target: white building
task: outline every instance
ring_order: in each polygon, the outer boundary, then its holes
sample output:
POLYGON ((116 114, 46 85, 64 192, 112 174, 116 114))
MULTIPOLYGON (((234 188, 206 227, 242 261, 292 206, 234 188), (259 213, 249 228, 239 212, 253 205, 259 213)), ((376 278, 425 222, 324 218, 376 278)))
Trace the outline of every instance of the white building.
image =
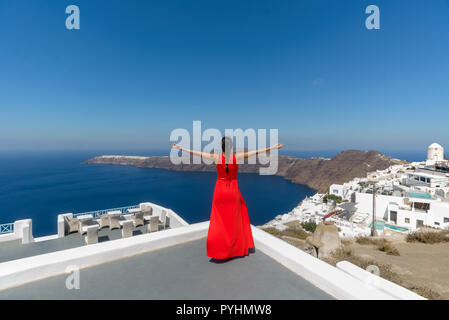
MULTIPOLYGON (((414 197, 401 197, 386 195, 376 195, 376 210, 375 214, 377 219, 390 225, 405 228, 410 230, 414 230, 423 226, 427 226, 439 228, 445 228, 449 226, 449 202, 445 202, 430 198, 424 198, 425 194, 414 193, 414 197)), ((356 193, 355 195, 357 206, 357 211, 363 213, 372 213, 373 209, 373 195, 366 193, 356 193)))
POLYGON ((343 199, 346 199, 347 194, 348 196, 349 191, 344 185, 336 184, 332 184, 329 188, 329 192, 334 195, 339 196, 343 199))
POLYGON ((423 187, 438 188, 445 187, 449 182, 449 178, 446 174, 442 174, 438 172, 426 171, 419 170, 408 174, 402 181, 403 184, 410 187, 423 187))
POLYGON ((444 148, 440 145, 437 143, 432 143, 427 149, 427 154, 426 165, 433 165, 438 162, 444 161, 444 148))
POLYGON ((373 220, 373 182, 376 187, 375 203, 376 201, 375 224, 379 234, 386 228, 400 232, 412 231, 424 226, 449 229, 449 162, 444 159, 444 149, 439 145, 435 143, 428 147, 427 161, 398 164, 385 169, 369 172, 366 177, 359 177, 342 184, 332 184, 329 188, 329 194, 341 197, 343 202, 335 208, 323 202, 324 194, 317 193, 312 197, 307 198, 299 205, 281 219, 280 217, 266 224, 281 228, 286 221, 314 222, 319 223, 325 218, 335 223, 340 228, 340 236, 351 237, 369 235, 373 220), (330 216, 331 211, 339 213, 330 216))

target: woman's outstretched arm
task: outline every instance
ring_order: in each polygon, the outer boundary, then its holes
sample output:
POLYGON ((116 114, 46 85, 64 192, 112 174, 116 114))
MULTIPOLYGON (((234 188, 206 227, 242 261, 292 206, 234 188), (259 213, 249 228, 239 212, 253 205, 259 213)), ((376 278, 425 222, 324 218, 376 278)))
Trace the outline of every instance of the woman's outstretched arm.
POLYGON ((196 155, 213 160, 219 159, 217 158, 219 157, 215 154, 202 152, 184 148, 174 143, 172 147, 189 153, 193 155, 196 155))
POLYGON ((276 145, 266 148, 257 150, 239 153, 238 153, 235 155, 236 159, 240 159, 244 158, 245 159, 263 152, 265 152, 269 151, 273 149, 279 149, 283 147, 283 145, 281 144, 276 144, 276 145))

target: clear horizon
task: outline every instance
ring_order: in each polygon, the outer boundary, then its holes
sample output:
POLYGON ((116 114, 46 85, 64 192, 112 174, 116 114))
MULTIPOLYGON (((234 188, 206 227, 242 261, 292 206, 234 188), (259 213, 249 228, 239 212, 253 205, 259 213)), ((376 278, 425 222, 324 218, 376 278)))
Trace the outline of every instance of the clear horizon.
MULTIPOLYGON (((52 154, 69 156, 74 155, 85 154, 87 158, 104 155, 126 155, 149 156, 154 156, 169 155, 171 149, 118 149, 66 150, 32 150, 29 149, 25 150, 0 150, 0 159, 3 158, 7 155, 14 157, 19 156, 22 154, 33 155, 40 155, 48 158, 52 154)), ((393 158, 410 161, 424 161, 426 157, 426 150, 361 150, 364 151, 376 151, 387 155, 393 158)), ((280 155, 288 155, 302 158, 319 157, 330 158, 346 150, 297 150, 281 149, 279 152, 280 155)))
POLYGON ((191 130, 193 120, 201 120, 206 128, 268 128, 279 128, 279 142, 285 144, 285 151, 362 150, 422 152, 434 141, 449 149, 446 120, 449 116, 449 43, 447 39, 449 27, 449 0, 395 2, 384 0, 374 2, 350 0, 340 3, 333 1, 235 1, 178 0, 156 1, 77 1, 81 16, 81 30, 66 30, 65 25, 67 2, 4 0, 0 2, 0 36, 3 42, 0 55, 0 150, 131 150, 136 149, 161 150, 170 147, 169 135, 176 127, 191 130), (367 30, 365 7, 376 3, 381 13, 381 30, 367 30))

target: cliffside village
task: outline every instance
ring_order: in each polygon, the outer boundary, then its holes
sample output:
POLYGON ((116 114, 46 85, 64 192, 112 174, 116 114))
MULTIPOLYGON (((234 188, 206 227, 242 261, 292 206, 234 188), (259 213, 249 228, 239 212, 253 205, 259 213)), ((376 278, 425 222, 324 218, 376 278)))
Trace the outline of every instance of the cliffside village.
POLYGON ((338 228, 340 237, 353 237, 370 235, 373 222, 378 235, 387 234, 393 232, 407 233, 425 227, 449 229, 449 161, 444 158, 444 147, 434 142, 427 148, 427 157, 426 161, 394 165, 384 170, 378 170, 370 173, 365 177, 356 178, 343 184, 331 184, 328 194, 318 193, 305 199, 289 213, 279 215, 262 227, 275 227, 280 230, 287 228, 286 223, 294 221, 319 223, 325 220, 333 222, 338 228))

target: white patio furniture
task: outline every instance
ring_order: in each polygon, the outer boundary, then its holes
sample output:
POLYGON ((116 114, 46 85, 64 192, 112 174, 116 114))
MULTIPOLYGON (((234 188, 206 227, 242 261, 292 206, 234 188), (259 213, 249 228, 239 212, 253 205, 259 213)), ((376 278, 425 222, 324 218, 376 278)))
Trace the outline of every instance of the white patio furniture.
POLYGON ((135 214, 136 213, 141 211, 141 209, 139 208, 130 208, 132 209, 127 209, 127 212, 135 214))
POLYGON ((145 215, 152 215, 153 209, 153 207, 149 206, 145 206, 141 209, 142 213, 143 211, 145 215))
POLYGON ((87 214, 83 215, 80 215, 77 217, 80 222, 92 220, 93 219, 93 215, 91 214, 87 214))
POLYGON ((125 213, 127 214, 122 214, 122 220, 134 220, 134 214, 130 213, 125 213))
POLYGON ((84 226, 82 231, 86 234, 84 238, 86 244, 88 245, 98 243, 98 225, 90 225, 88 226, 84 226))
POLYGON ((134 227, 143 226, 145 221, 144 220, 144 213, 142 212, 138 212, 133 215, 133 217, 134 227))
POLYGON ((78 218, 74 218, 71 216, 64 216, 65 230, 66 232, 64 233, 68 234, 76 232, 80 231, 79 230, 79 222, 78 218))
POLYGON ((98 223, 94 220, 92 215, 90 214, 86 214, 88 215, 82 215, 77 217, 79 221, 79 230, 81 234, 84 234, 86 229, 83 227, 87 226, 91 226, 94 225, 98 227, 98 223))
POLYGON ((147 232, 149 233, 158 231, 159 221, 159 217, 157 216, 151 216, 149 222, 149 224, 147 226, 147 232))
POLYGON ((144 206, 141 211, 143 214, 143 220, 145 224, 148 224, 150 222, 150 218, 153 214, 153 209, 152 207, 144 206))
POLYGON ((162 225, 163 229, 167 228, 166 227, 167 218, 166 220, 167 216, 166 218, 167 213, 166 210, 162 210, 160 217, 159 223, 162 225))
POLYGON ((109 219, 109 226, 110 230, 114 229, 118 229, 120 228, 121 214, 121 213, 114 212, 110 212, 108 213, 109 219))
POLYGON ((121 227, 122 227, 122 238, 127 238, 132 236, 133 234, 133 230, 134 222, 131 220, 123 220, 119 222, 121 227))
POLYGON ((105 227, 109 227, 110 222, 109 215, 107 214, 101 214, 103 215, 99 215, 99 219, 98 220, 99 224, 99 228, 101 229, 105 227))

